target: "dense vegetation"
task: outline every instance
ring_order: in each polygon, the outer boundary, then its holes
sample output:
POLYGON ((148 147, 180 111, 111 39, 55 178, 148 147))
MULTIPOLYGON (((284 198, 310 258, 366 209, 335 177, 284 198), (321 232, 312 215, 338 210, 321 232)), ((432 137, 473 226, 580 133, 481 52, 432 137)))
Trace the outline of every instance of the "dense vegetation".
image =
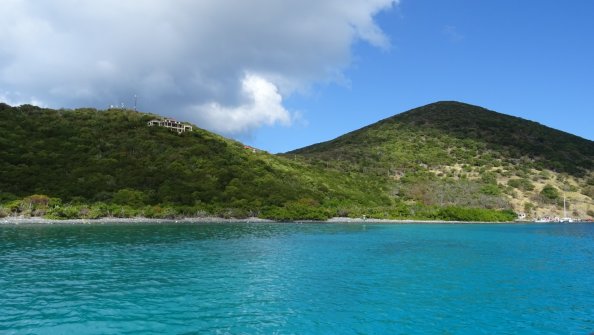
MULTIPOLYGON (((55 110, 26 105, 15 107, 0 103, 0 216, 17 215, 62 218, 132 217, 137 216, 164 218, 211 216, 242 218, 254 216, 279 220, 322 220, 335 216, 382 218, 500 221, 512 220, 515 216, 507 199, 508 188, 530 189, 532 182, 520 173, 505 186, 498 182, 500 175, 496 169, 524 171, 533 167, 546 167, 577 176, 587 176, 592 170, 592 142, 521 120, 482 110, 476 115, 476 107, 452 103, 433 105, 399 115, 326 143, 305 148, 286 155, 270 155, 195 127, 193 132, 179 134, 160 127, 148 127, 146 122, 159 116, 120 109, 102 111, 93 109, 55 110), (510 121, 518 129, 518 134, 509 134, 510 121), (506 133, 512 137, 533 135, 509 142, 506 133), (572 155, 572 165, 565 162, 566 155, 572 155)), ((539 196, 550 202, 554 191, 546 190, 539 196)))
POLYGON ((447 165, 464 164, 483 167, 500 166, 527 169, 549 169, 556 172, 579 176, 590 174, 594 166, 594 142, 576 136, 543 126, 537 123, 487 110, 479 107, 457 102, 439 102, 412 110, 381 121, 328 142, 314 145, 290 152, 290 154, 300 154, 313 159, 331 159, 341 170, 356 169, 382 175, 447 165))
POLYGON ((384 180, 385 184, 392 188, 392 194, 397 198, 411 199, 427 205, 449 205, 484 208, 510 208, 506 204, 510 199, 519 198, 529 202, 529 206, 543 205, 551 201, 549 188, 542 194, 536 189, 535 182, 554 180, 568 192, 580 192, 580 200, 592 194, 589 181, 594 180, 594 142, 543 126, 537 123, 487 110, 476 106, 455 102, 439 102, 415 109, 386 119, 333 140, 292 151, 287 156, 297 156, 311 164, 342 172, 357 172, 384 180))
POLYGON ((147 122, 157 116, 126 110, 99 111, 92 109, 64 110, 43 109, 28 105, 13 107, 1 104, 0 115, 3 121, 0 127, 0 202, 8 204, 4 211, 30 213, 36 210, 53 217, 135 216, 163 217, 211 215, 241 217, 252 216, 281 217, 291 209, 300 214, 303 208, 310 210, 298 218, 324 218, 335 215, 330 209, 354 204, 370 207, 389 204, 390 200, 374 180, 362 178, 355 179, 338 173, 315 170, 303 164, 264 153, 248 150, 241 144, 197 128, 191 133, 178 134, 162 127, 148 127, 147 122), (30 202, 30 195, 48 200, 30 202))

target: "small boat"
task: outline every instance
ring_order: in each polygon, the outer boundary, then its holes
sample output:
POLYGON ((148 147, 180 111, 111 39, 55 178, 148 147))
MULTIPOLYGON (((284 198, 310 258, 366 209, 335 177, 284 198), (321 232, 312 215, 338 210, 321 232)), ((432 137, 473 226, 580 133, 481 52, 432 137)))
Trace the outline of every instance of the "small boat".
POLYGON ((574 220, 570 217, 567 216, 566 207, 566 198, 564 195, 564 217, 560 219, 560 222, 573 223, 574 220))

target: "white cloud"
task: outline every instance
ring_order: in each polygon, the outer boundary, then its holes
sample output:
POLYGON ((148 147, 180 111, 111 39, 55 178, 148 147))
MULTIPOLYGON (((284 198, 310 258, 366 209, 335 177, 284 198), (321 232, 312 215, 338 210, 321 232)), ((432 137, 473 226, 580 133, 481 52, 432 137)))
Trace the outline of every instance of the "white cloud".
POLYGON ((0 84, 6 97, 19 97, 18 101, 39 101, 51 107, 106 106, 123 102, 131 105, 134 94, 139 95, 139 107, 143 110, 185 118, 218 131, 230 134, 248 132, 263 125, 289 124, 292 116, 282 105, 283 97, 308 88, 313 82, 338 80, 350 62, 353 43, 360 39, 381 48, 389 46, 389 40, 373 20, 374 15, 395 5, 395 0, 252 0, 248 1, 232 0, 142 0, 51 0, 2 0, 3 18, 0 22, 0 84))
POLYGON ((48 107, 44 103, 33 96, 28 96, 24 97, 23 95, 18 92, 0 92, 0 102, 8 104, 12 106, 17 106, 25 104, 29 104, 34 105, 41 107, 48 107))
POLYGON ((278 123, 285 125, 291 125, 291 115, 282 105, 282 97, 279 93, 275 85, 263 78, 253 74, 246 74, 242 82, 242 92, 245 99, 239 106, 235 107, 222 106, 216 102, 212 102, 192 108, 191 109, 208 128, 216 129, 224 133, 249 133, 250 130, 263 125, 272 125, 278 123))

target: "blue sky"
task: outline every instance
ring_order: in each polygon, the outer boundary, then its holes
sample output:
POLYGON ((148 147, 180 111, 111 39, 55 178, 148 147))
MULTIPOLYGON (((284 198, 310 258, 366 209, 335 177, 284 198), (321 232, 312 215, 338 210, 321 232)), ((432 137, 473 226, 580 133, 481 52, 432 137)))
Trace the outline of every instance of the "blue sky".
POLYGON ((484 1, 462 0, 449 1, 403 0, 399 5, 376 16, 377 23, 391 41, 389 51, 374 47, 362 41, 353 46, 354 61, 345 72, 346 83, 318 84, 306 94, 295 94, 286 101, 287 109, 301 112, 304 121, 288 127, 279 126, 263 128, 245 141, 272 152, 281 152, 328 140, 395 114, 436 101, 455 100, 470 103, 503 113, 521 117, 589 139, 594 140, 594 1, 484 1))
POLYGON ((52 108, 94 107, 104 109, 111 105, 131 107, 136 94, 139 110, 176 118, 274 153, 287 151, 327 140, 407 110, 440 100, 457 100, 527 119, 589 139, 594 141, 594 1, 507 0, 489 1, 465 0, 247 0, 204 0, 198 1, 136 0, 7 0, 2 2, 3 19, 0 23, 0 101, 15 105, 29 103, 52 108))

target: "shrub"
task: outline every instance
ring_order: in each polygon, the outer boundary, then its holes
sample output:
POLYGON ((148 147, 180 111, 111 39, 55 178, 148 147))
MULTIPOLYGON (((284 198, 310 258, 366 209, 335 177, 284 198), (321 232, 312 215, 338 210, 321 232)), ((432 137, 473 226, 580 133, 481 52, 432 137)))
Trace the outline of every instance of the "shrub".
POLYGON ((481 175, 481 179, 483 183, 488 184, 497 184, 497 179, 495 174, 491 172, 486 172, 481 175))
POLYGON ((76 219, 80 218, 80 207, 73 205, 65 205, 61 206, 58 206, 49 210, 46 214, 45 217, 52 219, 76 219))
POLYGON ((10 193, 4 192, 0 192, 0 204, 4 203, 18 199, 15 195, 10 193))
POLYGON ((3 207, 0 207, 0 218, 2 218, 7 217, 10 213, 10 212, 7 208, 3 207))
POLYGON ((330 211, 320 205, 313 199, 306 198, 286 203, 284 207, 271 207, 263 211, 261 215, 265 218, 281 221, 306 220, 325 220, 331 217, 330 211))
POLYGON ((545 199, 550 200, 556 200, 560 198, 559 192, 556 188, 548 184, 547 183, 540 193, 545 199))
POLYGON ((50 200, 50 198, 46 195, 42 195, 36 194, 24 198, 21 202, 22 209, 23 208, 24 208, 32 210, 42 208, 47 208, 49 204, 50 200))
POLYGON ((457 221, 477 221, 492 222, 511 221, 515 219, 516 215, 513 211, 507 210, 502 211, 477 208, 465 208, 453 206, 449 206, 440 209, 437 215, 439 219, 457 221))
POLYGON ((501 194, 501 191, 497 185, 491 184, 490 184, 483 186, 481 189, 481 193, 488 195, 492 195, 496 196, 501 194))
POLYGON ((132 207, 139 208, 144 206, 147 198, 145 194, 141 191, 136 190, 132 189, 122 189, 115 193, 112 200, 115 204, 131 206, 132 207))
POLYGON ((512 179, 507 182, 508 185, 517 189, 519 189, 523 191, 531 191, 535 188, 532 182, 529 180, 525 178, 521 178, 517 179, 512 179))

